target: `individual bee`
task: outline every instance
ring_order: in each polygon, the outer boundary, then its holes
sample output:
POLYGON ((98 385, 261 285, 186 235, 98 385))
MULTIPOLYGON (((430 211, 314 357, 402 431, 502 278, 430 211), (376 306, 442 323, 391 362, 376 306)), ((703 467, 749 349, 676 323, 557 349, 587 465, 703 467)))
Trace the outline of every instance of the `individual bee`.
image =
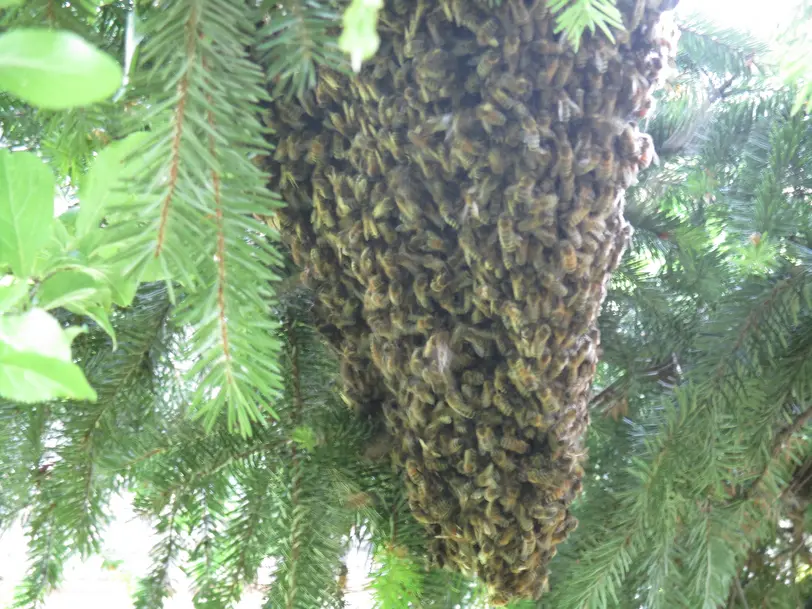
POLYGON ((418 399, 412 399, 406 410, 408 423, 414 429, 421 429, 426 427, 427 423, 427 417, 423 402, 418 399))
POLYGON ((519 334, 526 321, 522 311, 517 304, 511 301, 505 301, 500 308, 500 312, 506 326, 518 334, 519 334))
POLYGON ((615 84, 609 84, 604 88, 603 95, 603 106, 601 112, 602 116, 611 116, 615 115, 616 108, 616 104, 621 88, 621 87, 615 84))
POLYGON ((539 382, 537 374, 527 363, 522 357, 516 357, 510 361, 509 366, 511 379, 514 385, 521 395, 527 396, 538 388, 539 382))
POLYGON ((532 351, 536 354, 535 357, 540 357, 543 352, 552 333, 550 326, 546 324, 539 324, 534 331, 532 351))
POLYGON ((501 447, 508 451, 520 454, 524 454, 528 452, 530 447, 528 443, 514 436, 504 435, 499 443, 501 447))
POLYGON ((493 402, 494 390, 493 385, 491 381, 485 381, 482 386, 482 390, 480 396, 480 403, 483 409, 490 408, 493 402))
POLYGON ((417 461, 413 459, 407 459, 405 463, 405 468, 408 479, 414 484, 425 481, 423 474, 419 465, 417 461))
POLYGON ((476 107, 476 117, 481 123, 486 132, 490 133, 494 127, 500 127, 505 125, 507 121, 507 117, 490 102, 485 102, 476 107))
POLYGON ((639 150, 636 125, 633 123, 627 123, 620 135, 617 146, 621 157, 630 160, 637 160, 640 154, 639 150))
POLYGON ((452 278, 451 273, 447 268, 442 268, 435 274, 430 283, 430 287, 431 291, 439 294, 440 293, 447 289, 452 278))
POLYGON ((518 504, 514 511, 514 515, 519 525, 519 527, 524 533, 532 532, 534 528, 534 524, 533 520, 529 515, 526 508, 523 504, 518 504))
POLYGON ((508 527, 501 533, 497 540, 497 546, 502 547, 508 546, 515 538, 516 533, 516 529, 513 527, 508 527))
POLYGON ((505 36, 502 48, 504 58, 509 72, 513 73, 516 71, 519 59, 519 52, 521 43, 521 39, 518 33, 512 32, 505 36))
POLYGON ((464 401, 463 396, 455 390, 446 393, 445 398, 448 405, 453 411, 462 417, 469 419, 474 416, 474 409, 464 401))
POLYGON ((510 401, 504 393, 498 392, 493 395, 493 403, 500 412, 506 417, 514 415, 513 407, 510 401))
POLYGON ((403 290, 403 286, 396 282, 390 282, 388 292, 389 299, 393 306, 400 306, 403 302, 404 291, 403 290))
POLYGON ((562 123, 569 123, 571 120, 579 118, 584 115, 580 105, 569 96, 565 91, 561 90, 558 95, 557 106, 557 114, 558 120, 562 123))
POLYGON ((477 487, 484 488, 491 487, 498 488, 500 475, 492 462, 475 477, 475 483, 477 487))
POLYGON ((482 424, 478 424, 476 428, 476 433, 478 445, 479 453, 484 455, 494 450, 497 446, 496 436, 492 427, 482 424))
POLYGON ((373 311, 382 309, 386 307, 388 298, 385 282, 379 275, 374 275, 369 278, 366 291, 364 295, 364 305, 367 310, 373 311))
POLYGON ((643 169, 648 168, 653 161, 656 164, 660 162, 656 153, 653 141, 650 135, 642 133, 638 135, 640 147, 640 154, 638 158, 639 165, 643 169))
POLYGON ((327 146, 326 135, 321 135, 311 139, 306 157, 306 161, 311 164, 316 165, 324 163, 327 158, 327 146))
POLYGON ((516 272, 510 274, 511 280, 511 284, 514 298, 518 301, 524 300, 525 292, 526 294, 525 280, 523 274, 516 272))
POLYGON ((497 148, 491 148, 488 153, 487 159, 490 170, 496 175, 501 175, 505 173, 506 169, 506 165, 502 151, 497 148))
POLYGON ((503 253, 511 253, 515 251, 521 238, 514 230, 513 219, 509 213, 503 212, 498 219, 497 228, 497 232, 500 245, 502 249, 503 253))
POLYGON ((553 86, 557 88, 563 88, 567 83, 571 76, 575 61, 574 53, 567 51, 561 57, 558 62, 558 65, 553 78, 552 81, 553 86))
POLYGON ((567 240, 562 240, 559 245, 559 249, 558 251, 562 268, 567 274, 571 274, 575 272, 577 268, 577 252, 572 243, 567 240))
POLYGON ((313 216, 314 220, 314 229, 318 231, 325 228, 330 229, 334 228, 336 225, 336 220, 326 200, 322 197, 317 195, 314 190, 313 202, 314 206, 314 212, 313 216))
POLYGON ((499 24, 497 20, 493 18, 491 18, 480 24, 475 32, 477 43, 481 46, 499 47, 499 42, 496 35, 499 29, 499 24))
POLYGON ((522 559, 527 559, 532 553, 536 547, 536 537, 530 532, 522 535, 522 541, 520 555, 522 559))

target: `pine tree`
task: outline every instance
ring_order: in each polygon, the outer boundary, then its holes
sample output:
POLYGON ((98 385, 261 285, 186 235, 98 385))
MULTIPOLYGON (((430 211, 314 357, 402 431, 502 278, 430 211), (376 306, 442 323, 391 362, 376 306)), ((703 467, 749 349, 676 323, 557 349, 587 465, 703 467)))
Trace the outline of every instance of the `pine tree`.
MULTIPOLYGON (((268 7, 189 0, 158 7, 135 2, 135 34, 142 36, 124 99, 66 111, 35 109, 10 96, 2 97, 3 146, 35 150, 50 162, 69 200, 93 190, 84 187, 106 144, 141 131, 147 158, 126 158, 137 169, 109 192, 100 249, 79 249, 89 262, 138 274, 141 285, 130 299, 116 299, 107 324, 96 308, 53 307, 61 327, 91 324, 73 343, 72 355, 97 395, 96 402, 66 399, 0 404, 0 527, 24 516, 31 562, 16 599, 20 607, 38 606, 59 583, 66 558, 96 552, 110 518, 109 499, 124 488, 135 492, 138 512, 151 520, 160 536, 150 572, 138 583, 137 607, 158 608, 169 593, 167 572, 180 564, 194 580, 196 606, 216 608, 233 604, 264 563, 274 572, 265 605, 275 608, 344 606, 342 583, 346 548, 361 541, 372 547, 374 596, 380 608, 483 606, 484 592, 473 580, 425 566, 427 534, 411 515, 402 479, 385 458, 389 440, 376 419, 358 418, 340 399, 337 358, 314 331, 314 294, 301 285, 294 265, 278 252, 267 219, 275 205, 253 160, 268 150, 257 109, 267 105, 266 78, 273 96, 296 95, 312 86, 318 67, 342 68, 345 62, 336 45, 341 6, 297 0, 268 7), (166 253, 157 267, 150 259, 158 247, 166 253)), ((779 83, 766 44, 693 18, 681 24, 679 76, 663 93, 649 126, 661 158, 628 192, 625 215, 636 231, 600 313, 602 360, 590 403, 589 457, 583 494, 574 507, 581 524, 551 565, 551 588, 541 607, 736 607, 802 607, 811 596, 812 393, 812 213, 809 202, 812 133, 806 113, 793 112, 797 88, 779 83)), ((118 58, 126 53, 130 4, 31 2, 3 13, 3 28, 43 26, 76 32, 118 58)), ((570 9, 585 10, 610 3, 573 2, 570 9)), ((564 25, 579 40, 577 12, 564 25)))

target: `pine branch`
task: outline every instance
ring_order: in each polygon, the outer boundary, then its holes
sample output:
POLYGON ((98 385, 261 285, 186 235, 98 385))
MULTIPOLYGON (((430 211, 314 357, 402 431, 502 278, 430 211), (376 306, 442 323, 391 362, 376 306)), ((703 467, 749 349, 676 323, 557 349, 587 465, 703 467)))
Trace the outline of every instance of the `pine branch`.
POLYGON ((135 78, 136 90, 149 95, 151 103, 143 106, 139 121, 151 127, 138 181, 129 187, 137 194, 113 207, 105 234, 120 247, 119 260, 129 272, 139 275, 148 264, 161 268, 165 275, 183 284, 183 301, 178 310, 178 322, 195 329, 186 358, 195 363, 189 373, 198 385, 192 408, 211 426, 225 409, 230 427, 249 434, 251 423, 262 420, 281 387, 275 362, 278 347, 269 311, 274 295, 272 284, 282 260, 273 243, 276 235, 255 218, 271 215, 279 202, 265 187, 265 178, 252 159, 268 150, 257 116, 258 103, 266 97, 259 68, 248 60, 247 49, 253 37, 251 8, 221 0, 178 0, 150 16, 146 28, 149 33, 135 78))
POLYGON ((153 548, 150 554, 153 561, 153 565, 148 575, 139 580, 134 600, 135 609, 160 609, 164 604, 164 600, 172 594, 171 579, 172 575, 171 571, 178 561, 185 548, 182 540, 183 524, 179 516, 179 498, 176 497, 165 514, 162 515, 156 527, 157 532, 164 536, 153 548))
POLYGON ((337 45, 337 29, 340 22, 339 15, 327 3, 320 0, 291 0, 275 5, 265 17, 265 23, 258 33, 255 46, 259 62, 266 67, 267 80, 272 84, 274 96, 300 96, 315 85, 317 70, 322 67, 338 71, 347 71, 349 67, 345 57, 337 45))

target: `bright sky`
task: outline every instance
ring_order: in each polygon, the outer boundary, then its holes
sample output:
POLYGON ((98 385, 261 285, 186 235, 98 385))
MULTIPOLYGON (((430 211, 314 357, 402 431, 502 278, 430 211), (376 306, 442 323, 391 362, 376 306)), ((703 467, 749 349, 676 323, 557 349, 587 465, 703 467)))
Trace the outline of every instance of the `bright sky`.
POLYGON ((790 20, 793 8, 798 5, 798 0, 772 0, 768 3, 758 0, 681 0, 676 10, 678 14, 683 15, 698 13, 706 15, 723 26, 748 29, 753 33, 766 39, 772 38, 781 26, 785 26, 790 20))

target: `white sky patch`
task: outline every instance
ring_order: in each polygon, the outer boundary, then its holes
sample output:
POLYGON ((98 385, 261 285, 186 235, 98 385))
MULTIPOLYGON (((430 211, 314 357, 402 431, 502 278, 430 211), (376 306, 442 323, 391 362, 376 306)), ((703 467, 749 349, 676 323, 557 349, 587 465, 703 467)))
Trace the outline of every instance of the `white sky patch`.
POLYGON ((697 13, 708 17, 720 25, 737 29, 745 29, 762 38, 769 40, 778 35, 787 25, 792 17, 793 10, 798 4, 798 0, 772 0, 767 4, 759 0, 681 0, 676 9, 677 16, 685 16, 697 13))

